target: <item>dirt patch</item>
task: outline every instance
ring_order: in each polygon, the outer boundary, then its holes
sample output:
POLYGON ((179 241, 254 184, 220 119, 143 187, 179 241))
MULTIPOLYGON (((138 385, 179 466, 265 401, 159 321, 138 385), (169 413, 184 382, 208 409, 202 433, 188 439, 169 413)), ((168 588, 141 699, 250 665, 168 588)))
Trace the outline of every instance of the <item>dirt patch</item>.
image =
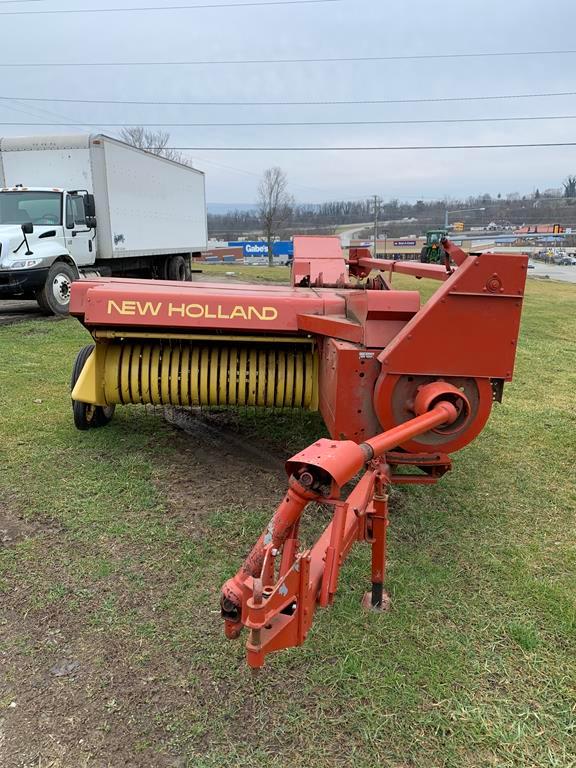
POLYGON ((8 516, 5 511, 0 510, 0 545, 6 547, 14 544, 21 540, 34 534, 34 526, 21 519, 8 516))
MULTIPOLYGON (((239 740, 250 727, 260 728, 261 711, 247 712, 245 697, 238 685, 232 688, 212 650, 224 644, 218 606, 220 578, 211 573, 205 585, 176 561, 183 556, 176 539, 139 544, 120 538, 111 540, 104 549, 96 542, 77 542, 64 531, 42 538, 40 555, 36 554, 29 581, 21 571, 9 578, 2 599, 0 622, 0 766, 10 768, 184 768, 193 764, 188 755, 210 751, 214 737, 208 724, 214 711, 230 710, 229 734, 237 729, 239 740), (77 577, 73 568, 87 569, 102 568, 102 575, 77 577), (186 748, 175 736, 175 723, 188 734, 186 748), (197 596, 204 588, 209 592, 202 602, 197 596)), ((160 463, 155 481, 161 492, 166 515, 191 544, 208 531, 207 514, 222 509, 274 509, 286 487, 283 450, 253 438, 230 416, 174 409, 164 415, 175 431, 170 440, 177 456, 160 463)), ((0 528, 8 547, 52 528, 25 520, 0 505, 0 528)), ((238 647, 231 649, 234 667, 244 664, 238 647)), ((278 673, 271 672, 271 691, 284 684, 278 673)), ((240 564, 243 553, 229 543, 240 564)), ((246 686, 251 687, 251 676, 246 673, 246 686)))
POLYGON ((132 662, 135 650, 129 643, 122 643, 86 628, 86 616, 78 625, 66 615, 50 615, 42 617, 34 612, 24 616, 12 609, 6 616, 8 620, 0 629, 0 642, 7 648, 0 662, 6 684, 0 686, 3 713, 0 722, 0 763, 7 768, 132 768, 141 767, 175 768, 184 764, 172 753, 152 747, 167 742, 166 733, 155 717, 165 706, 185 706, 185 694, 174 684, 159 682, 174 673, 176 680, 180 680, 185 669, 173 670, 173 664, 154 664, 147 668, 132 662))
POLYGON ((10 508, 7 503, 0 500, 0 547, 9 547, 27 538, 33 537, 39 533, 52 533, 57 531, 57 528, 52 521, 28 521, 10 508))
POLYGON ((253 440, 239 429, 229 416, 185 409, 167 409, 165 415, 166 421, 176 428, 175 432, 180 460, 171 468, 168 486, 163 483, 163 491, 170 511, 180 513, 195 524, 199 515, 230 507, 255 507, 270 506, 271 514, 286 487, 286 476, 284 468, 286 457, 277 447, 253 440))

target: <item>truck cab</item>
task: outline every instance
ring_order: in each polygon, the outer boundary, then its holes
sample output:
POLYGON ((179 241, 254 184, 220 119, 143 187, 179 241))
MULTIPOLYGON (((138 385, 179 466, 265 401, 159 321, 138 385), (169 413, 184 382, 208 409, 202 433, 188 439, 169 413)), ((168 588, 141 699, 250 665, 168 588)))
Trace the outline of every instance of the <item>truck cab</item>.
POLYGON ((17 186, 0 188, 0 298, 35 298, 46 312, 52 314, 66 314, 68 310, 70 287, 73 280, 78 278, 82 267, 94 264, 96 252, 96 226, 94 197, 85 190, 67 191, 63 189, 17 186))

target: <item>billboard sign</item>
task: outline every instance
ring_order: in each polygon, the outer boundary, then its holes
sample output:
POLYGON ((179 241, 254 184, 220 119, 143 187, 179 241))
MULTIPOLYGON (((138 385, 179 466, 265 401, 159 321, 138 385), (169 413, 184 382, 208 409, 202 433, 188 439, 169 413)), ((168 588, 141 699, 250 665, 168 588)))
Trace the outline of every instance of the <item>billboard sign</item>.
MULTIPOLYGON (((228 243, 228 247, 242 247, 244 257, 260 257, 268 255, 268 250, 267 243, 263 241, 232 241, 228 243)), ((293 241, 277 241, 272 244, 273 256, 293 256, 293 241)))

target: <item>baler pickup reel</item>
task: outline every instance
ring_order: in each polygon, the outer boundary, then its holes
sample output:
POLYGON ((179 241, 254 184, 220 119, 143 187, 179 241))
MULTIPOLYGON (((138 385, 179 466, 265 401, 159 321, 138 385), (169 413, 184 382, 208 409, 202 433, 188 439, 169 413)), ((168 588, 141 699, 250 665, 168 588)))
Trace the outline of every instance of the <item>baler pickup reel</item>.
POLYGON ((444 239, 445 265, 373 259, 366 249, 352 249, 346 263, 337 238, 295 237, 291 286, 104 280, 82 281, 72 285, 71 310, 91 332, 96 344, 79 352, 72 376, 74 420, 81 430, 107 424, 116 404, 135 404, 319 409, 332 439, 321 439, 286 462, 289 486, 269 524, 237 573, 222 588, 221 605, 227 637, 238 637, 243 626, 250 630, 246 653, 250 666, 261 667, 267 653, 303 643, 317 607, 330 605, 337 588, 340 568, 355 541, 366 541, 372 548, 372 586, 364 605, 380 610, 388 605, 384 585, 389 488, 392 484, 433 483, 452 467, 449 455, 465 446, 481 432, 490 414, 493 401, 501 399, 503 383, 512 379, 528 257, 518 254, 467 254, 444 239), (299 551, 299 528, 303 510, 311 502, 332 507, 332 520, 312 548, 299 551), (423 307, 417 291, 393 290, 390 282, 394 273, 434 279, 443 283, 423 307), (363 472, 345 499, 341 490, 363 472))

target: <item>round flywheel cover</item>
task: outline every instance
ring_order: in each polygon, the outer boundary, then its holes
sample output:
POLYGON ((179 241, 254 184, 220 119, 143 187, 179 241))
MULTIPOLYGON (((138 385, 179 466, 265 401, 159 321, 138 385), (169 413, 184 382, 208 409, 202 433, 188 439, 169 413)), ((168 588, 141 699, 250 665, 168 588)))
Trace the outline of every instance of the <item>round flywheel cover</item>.
POLYGON ((406 442, 399 447, 411 453, 428 453, 438 451, 449 453, 461 449, 475 438, 482 430, 490 414, 493 400, 493 392, 490 380, 486 378, 425 376, 390 374, 381 374, 377 380, 374 392, 374 407, 382 428, 386 430, 403 423, 414 417, 414 402, 419 386, 437 381, 445 381, 459 389, 466 395, 470 405, 470 416, 457 430, 432 430, 417 438, 406 442))

